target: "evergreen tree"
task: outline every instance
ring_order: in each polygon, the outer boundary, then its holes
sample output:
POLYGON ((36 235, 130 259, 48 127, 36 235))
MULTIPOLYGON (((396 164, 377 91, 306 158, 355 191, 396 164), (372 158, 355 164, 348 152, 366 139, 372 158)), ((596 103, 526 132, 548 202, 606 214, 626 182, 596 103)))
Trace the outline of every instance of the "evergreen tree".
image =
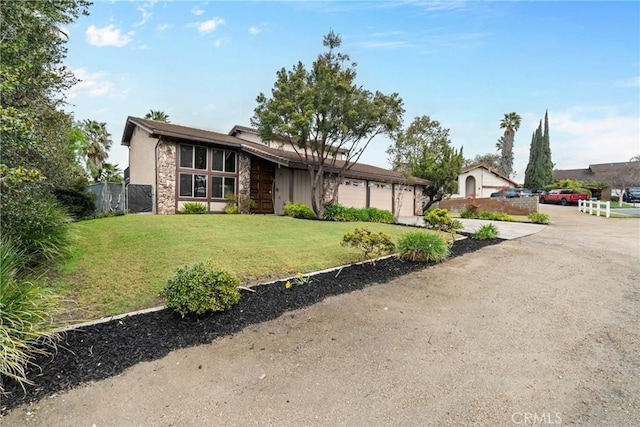
POLYGON ((525 187, 535 189, 539 189, 553 182, 553 164, 551 160, 551 155, 549 139, 548 112, 545 112, 545 119, 544 132, 542 126, 542 121, 540 121, 539 126, 533 134, 530 149, 529 161, 525 173, 525 187))

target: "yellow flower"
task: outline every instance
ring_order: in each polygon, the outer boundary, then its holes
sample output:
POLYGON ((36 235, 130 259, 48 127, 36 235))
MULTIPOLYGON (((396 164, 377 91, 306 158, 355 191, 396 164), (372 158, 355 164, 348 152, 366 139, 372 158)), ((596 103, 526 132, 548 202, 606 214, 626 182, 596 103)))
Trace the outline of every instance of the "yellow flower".
POLYGON ((291 285, 290 281, 287 281, 285 284, 285 288, 289 289, 289 287, 290 289, 292 285, 291 285))
POLYGON ((300 271, 298 274, 297 272, 296 278, 300 279, 304 276, 303 275, 300 271))

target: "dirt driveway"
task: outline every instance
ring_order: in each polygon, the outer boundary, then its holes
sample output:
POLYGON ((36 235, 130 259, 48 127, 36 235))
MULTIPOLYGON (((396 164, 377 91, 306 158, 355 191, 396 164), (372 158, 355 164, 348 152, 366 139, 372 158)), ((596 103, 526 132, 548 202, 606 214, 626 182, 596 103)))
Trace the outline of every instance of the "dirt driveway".
POLYGON ((206 346, 177 351, 160 360, 137 365, 120 376, 81 387, 30 406, 17 408, 1 420, 3 425, 99 426, 278 425, 384 426, 413 425, 640 425, 640 219, 610 219, 591 217, 568 207, 542 206, 554 223, 536 234, 489 247, 417 273, 355 293, 333 297, 317 305, 250 328, 206 346))

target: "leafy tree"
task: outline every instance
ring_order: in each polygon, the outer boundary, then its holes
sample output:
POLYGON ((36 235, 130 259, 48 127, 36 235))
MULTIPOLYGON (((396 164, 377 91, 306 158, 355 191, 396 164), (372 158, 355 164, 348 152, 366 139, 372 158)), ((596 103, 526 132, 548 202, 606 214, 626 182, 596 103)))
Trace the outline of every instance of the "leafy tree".
POLYGON ((122 172, 118 165, 105 162, 102 165, 101 169, 99 170, 98 181, 103 182, 116 182, 120 183, 124 182, 124 177, 122 176, 122 172))
POLYGON ((457 180, 462 170, 464 160, 462 149, 457 150, 452 147, 449 135, 449 129, 442 128, 441 124, 437 121, 431 120, 429 116, 416 117, 407 129, 398 133, 394 145, 388 148, 387 152, 390 156, 390 161, 394 170, 401 172, 409 176, 429 180, 433 183, 424 189, 424 194, 428 199, 425 209, 449 196, 457 191, 457 180))
POLYGON ((542 120, 534 133, 533 133, 530 147, 529 160, 525 172, 525 187, 535 189, 541 189, 553 182, 553 164, 551 160, 551 154, 549 144, 548 111, 545 115, 545 125, 543 131, 542 120))
POLYGON ((463 167, 469 167, 478 165, 483 164, 497 171, 500 171, 500 155, 493 153, 488 153, 484 154, 477 155, 472 159, 466 159, 463 167))
POLYGON ((169 119, 169 115, 162 111, 150 110, 150 112, 146 114, 144 118, 167 123, 170 123, 169 119))
POLYGON ((71 116, 58 109, 64 102, 66 92, 76 81, 73 75, 63 64, 66 53, 66 37, 60 28, 73 22, 81 15, 88 14, 89 2, 82 0, 44 0, 28 2, 0 2, 0 112, 0 177, 2 181, 0 195, 0 231, 23 255, 30 268, 35 268, 39 263, 51 260, 63 252, 67 240, 64 213, 55 200, 54 193, 56 189, 86 185, 86 177, 76 163, 73 150, 68 143, 68 134, 72 124, 71 116))
POLYGON ((496 146, 501 150, 501 166, 500 170, 506 177, 512 177, 513 171, 513 164, 514 158, 513 153, 514 137, 521 124, 521 118, 516 112, 510 112, 512 113, 505 114, 500 123, 500 128, 504 130, 504 134, 496 146))
POLYGON ((396 93, 386 95, 378 91, 374 93, 355 84, 356 64, 351 62, 348 55, 336 51, 341 45, 341 37, 331 30, 322 40, 327 51, 319 55, 308 70, 300 61, 289 70, 283 68, 279 71, 270 98, 260 92, 251 125, 257 128, 259 136, 266 141, 279 141, 285 144, 290 144, 307 167, 311 178, 312 208, 318 218, 322 218, 325 206, 335 202, 337 197, 337 185, 346 172, 356 163, 373 138, 381 134, 390 135, 400 127, 403 113, 402 101, 396 93))

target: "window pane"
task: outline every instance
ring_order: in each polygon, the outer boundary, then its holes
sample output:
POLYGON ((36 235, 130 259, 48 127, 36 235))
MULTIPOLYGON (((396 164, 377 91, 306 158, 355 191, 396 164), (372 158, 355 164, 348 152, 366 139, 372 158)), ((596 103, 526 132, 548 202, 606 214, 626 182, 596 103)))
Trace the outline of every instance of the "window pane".
POLYGON ((181 145, 180 154, 180 167, 187 168, 193 168, 193 146, 183 145, 181 145))
POLYGON ((223 198, 223 194, 222 177, 212 177, 212 195, 211 193, 212 198, 223 198))
POLYGON ((180 174, 180 184, 179 195, 182 197, 188 197, 192 196, 192 175, 190 174, 180 174))
POLYGON ((207 176, 205 175, 194 175, 194 197, 198 197, 205 198, 207 197, 207 193, 206 189, 207 183, 207 176))
POLYGON ((204 147, 195 147, 195 169, 197 169, 206 170, 207 166, 207 149, 204 147))
POLYGON ((236 170, 236 153, 232 151, 225 151, 225 171, 228 172, 235 172, 236 170))
POLYGON ((224 191, 225 198, 228 193, 235 195, 235 178, 225 178, 224 191))
POLYGON ((221 171, 223 171, 224 154, 224 150, 213 149, 212 152, 212 170, 221 171))

